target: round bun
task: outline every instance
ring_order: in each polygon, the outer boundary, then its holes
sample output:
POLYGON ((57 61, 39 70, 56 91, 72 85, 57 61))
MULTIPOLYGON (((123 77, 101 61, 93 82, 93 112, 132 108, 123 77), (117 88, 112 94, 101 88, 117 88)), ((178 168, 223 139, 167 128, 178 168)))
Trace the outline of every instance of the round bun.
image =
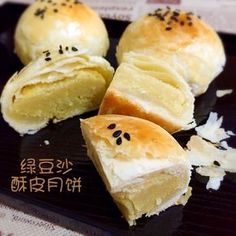
POLYGON ((27 8, 20 18, 15 31, 15 49, 18 56, 23 64, 27 64, 32 60, 36 59, 44 50, 60 50, 59 46, 75 47, 89 55, 102 56, 106 55, 109 45, 108 33, 103 22, 97 13, 85 4, 72 0, 67 1, 63 0, 58 0, 54 1, 37 1, 27 8))
POLYGON ((226 60, 223 45, 217 33, 197 16, 190 12, 186 12, 168 9, 158 9, 152 14, 145 15, 129 25, 121 37, 117 50, 117 59, 119 63, 122 63, 124 52, 135 51, 140 51, 154 55, 167 62, 174 69, 181 74, 191 87, 195 96, 205 92, 209 84, 222 70, 226 60))
POLYGON ((32 134, 36 132, 47 125, 51 120, 55 123, 66 119, 98 108, 101 102, 106 90, 110 83, 113 75, 113 69, 107 61, 101 57, 84 55, 77 52, 69 51, 62 54, 55 52, 46 52, 47 55, 40 57, 23 68, 19 73, 15 73, 4 87, 1 98, 1 111, 6 122, 18 132, 21 134, 27 133, 32 134))

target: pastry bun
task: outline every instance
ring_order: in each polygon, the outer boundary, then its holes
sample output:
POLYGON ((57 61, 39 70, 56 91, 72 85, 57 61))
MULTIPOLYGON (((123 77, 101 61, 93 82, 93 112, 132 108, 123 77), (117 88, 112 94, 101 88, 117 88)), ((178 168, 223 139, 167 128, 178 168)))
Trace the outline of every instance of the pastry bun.
POLYGON ((56 50, 61 45, 67 46, 69 47, 74 46, 85 53, 90 55, 105 56, 107 52, 109 45, 108 33, 103 22, 97 13, 87 5, 79 2, 70 0, 68 1, 63 0, 49 1, 36 1, 25 10, 18 22, 15 33, 15 49, 18 56, 24 65, 35 59, 45 50, 56 50))
POLYGON ((191 12, 177 11, 179 10, 159 9, 152 13, 141 17, 136 21, 129 25, 124 32, 118 44, 116 57, 119 63, 123 62, 124 53, 131 51, 137 51, 150 54, 157 57, 166 62, 174 69, 181 74, 191 87, 195 96, 199 95, 205 92, 211 82, 223 69, 226 60, 223 46, 220 38, 214 30, 191 12))
POLYGON ((159 126, 146 120, 134 117, 115 115, 101 115, 90 118, 81 121, 81 125, 82 133, 86 143, 88 154, 102 178, 107 188, 121 212, 130 225, 134 225, 136 219, 140 218, 143 214, 150 216, 159 213, 172 205, 177 204, 182 195, 188 191, 188 186, 190 178, 190 165, 185 152, 171 135, 159 126))
POLYGON ((1 108, 3 117, 15 130, 21 134, 27 133, 32 134, 36 132, 47 125, 51 119, 55 123, 66 119, 98 108, 113 76, 113 69, 107 61, 101 57, 84 55, 77 52, 66 51, 62 54, 55 52, 45 52, 45 55, 30 63, 19 72, 13 75, 4 87, 1 98, 1 108))
POLYGON ((183 79, 180 75, 175 72, 166 62, 152 56, 139 53, 131 52, 125 54, 122 62, 116 71, 113 79, 105 95, 99 110, 99 114, 118 114, 138 117, 149 120, 159 125, 171 133, 192 128, 194 123, 193 118, 194 102, 194 98, 187 83, 183 79))

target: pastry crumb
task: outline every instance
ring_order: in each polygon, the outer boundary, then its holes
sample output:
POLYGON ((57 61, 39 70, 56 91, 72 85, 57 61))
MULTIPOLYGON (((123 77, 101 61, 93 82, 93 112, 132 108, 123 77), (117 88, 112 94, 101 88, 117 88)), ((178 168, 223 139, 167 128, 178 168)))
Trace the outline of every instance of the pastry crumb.
POLYGON ((214 143, 219 143, 223 140, 235 135, 232 131, 227 131, 223 128, 221 127, 223 120, 223 116, 222 116, 218 118, 218 114, 215 112, 211 112, 207 121, 204 125, 199 126, 195 128, 197 135, 214 143))
POLYGON ((202 176, 206 176, 210 178, 206 186, 206 189, 218 190, 226 174, 226 171, 236 173, 236 149, 229 147, 228 143, 224 140, 231 136, 236 135, 231 131, 227 131, 221 127, 223 121, 223 117, 218 118, 218 113, 211 112, 207 121, 204 125, 199 126, 195 128, 197 135, 191 136, 190 140, 187 144, 187 148, 186 152, 192 166, 196 166, 196 172, 202 176))
POLYGON ((46 145, 50 145, 50 144, 49 140, 44 140, 44 144, 46 145))
POLYGON ((233 89, 229 89, 225 90, 217 90, 216 92, 216 96, 219 98, 232 93, 233 91, 233 89))
POLYGON ((176 205, 181 205, 185 206, 187 203, 192 194, 192 187, 189 186, 187 192, 183 194, 177 202, 176 205))

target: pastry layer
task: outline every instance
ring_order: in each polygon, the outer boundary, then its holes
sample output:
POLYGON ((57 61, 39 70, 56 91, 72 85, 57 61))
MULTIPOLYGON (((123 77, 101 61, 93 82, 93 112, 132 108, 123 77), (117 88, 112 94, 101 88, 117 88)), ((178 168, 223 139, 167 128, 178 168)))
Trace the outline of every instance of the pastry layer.
POLYGON ((158 59, 149 55, 137 53, 127 53, 123 63, 119 66, 109 87, 99 110, 99 114, 118 114, 134 116, 146 119, 157 123, 171 133, 183 129, 188 129, 188 124, 193 121, 193 109, 194 99, 189 87, 185 81, 165 63, 158 59))

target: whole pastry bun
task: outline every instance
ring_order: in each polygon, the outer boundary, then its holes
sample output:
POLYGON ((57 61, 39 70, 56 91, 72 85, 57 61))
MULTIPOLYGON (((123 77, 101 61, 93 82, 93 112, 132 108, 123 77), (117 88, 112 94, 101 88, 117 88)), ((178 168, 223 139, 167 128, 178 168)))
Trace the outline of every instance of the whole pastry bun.
POLYGON ((1 98, 1 108, 3 117, 15 130, 21 134, 27 133, 32 134, 36 132, 47 125, 51 119, 54 123, 98 108, 113 76, 113 69, 110 65, 104 58, 95 56, 89 56, 74 52, 66 51, 62 55, 57 52, 45 52, 45 55, 30 63, 19 72, 13 75, 4 87, 1 98))
POLYGON ((24 65, 35 59, 45 50, 53 50, 57 49, 59 45, 64 45, 69 47, 74 46, 85 53, 90 55, 105 56, 107 52, 109 45, 108 33, 103 22, 96 12, 86 5, 73 0, 65 1, 67 0, 56 0, 48 1, 37 1, 35 2, 27 8, 20 18, 17 25, 15 33, 15 49, 18 56, 24 65))
POLYGON ((123 56, 125 52, 133 51, 137 51, 153 55, 168 63, 170 66, 183 76, 190 86, 195 96, 199 95, 205 92, 211 82, 222 70, 226 60, 223 45, 217 33, 208 25, 192 13, 175 10, 168 8, 163 10, 159 9, 152 14, 145 15, 129 25, 121 37, 117 50, 117 59, 120 64, 123 60, 123 56))

